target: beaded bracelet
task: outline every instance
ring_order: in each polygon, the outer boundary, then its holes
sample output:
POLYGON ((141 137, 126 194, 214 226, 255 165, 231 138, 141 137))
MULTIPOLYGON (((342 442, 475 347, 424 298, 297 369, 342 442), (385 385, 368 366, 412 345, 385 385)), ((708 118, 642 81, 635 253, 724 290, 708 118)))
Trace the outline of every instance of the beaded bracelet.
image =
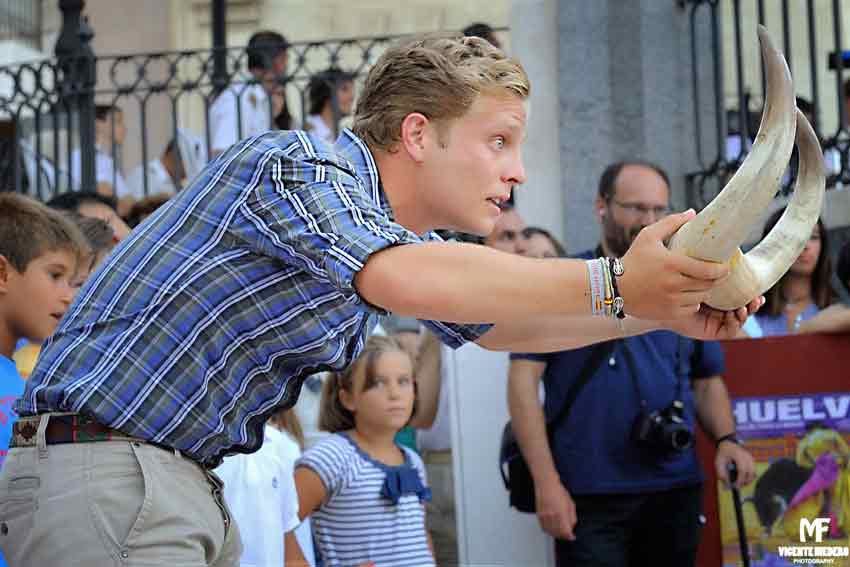
POLYGON ((624 301, 618 290, 617 282, 617 278, 622 276, 624 273, 624 268, 620 258, 608 258, 610 272, 612 276, 611 281, 613 290, 614 300, 613 309, 614 307, 614 314, 617 318, 621 319, 625 318, 624 305, 624 301))

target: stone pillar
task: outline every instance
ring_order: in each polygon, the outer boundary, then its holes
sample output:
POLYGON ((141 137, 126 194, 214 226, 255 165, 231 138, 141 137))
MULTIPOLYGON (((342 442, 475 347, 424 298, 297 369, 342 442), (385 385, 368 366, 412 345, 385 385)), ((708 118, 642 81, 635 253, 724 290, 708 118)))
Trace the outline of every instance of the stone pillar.
POLYGON ((564 229, 565 209, 562 188, 559 119, 558 42, 557 0, 513 0, 511 7, 511 55, 521 61, 531 80, 528 133, 523 152, 528 181, 515 192, 515 201, 518 209, 528 224, 544 227, 561 239, 565 236, 564 229))
MULTIPOLYGON (((632 158, 651 160, 665 168, 671 177, 673 206, 681 209, 686 204, 684 175, 696 168, 691 62, 690 8, 671 1, 647 0, 601 0, 596 2, 559 2, 557 15, 559 51, 560 134, 562 193, 565 206, 565 232, 568 249, 575 252, 593 247, 598 242, 598 224, 592 214, 600 174, 610 162, 632 158)), ((700 68, 711 71, 709 34, 700 32, 700 68)), ((707 83, 702 100, 710 102, 712 89, 707 83)), ((698 18, 698 31, 708 26, 709 18, 698 18)))

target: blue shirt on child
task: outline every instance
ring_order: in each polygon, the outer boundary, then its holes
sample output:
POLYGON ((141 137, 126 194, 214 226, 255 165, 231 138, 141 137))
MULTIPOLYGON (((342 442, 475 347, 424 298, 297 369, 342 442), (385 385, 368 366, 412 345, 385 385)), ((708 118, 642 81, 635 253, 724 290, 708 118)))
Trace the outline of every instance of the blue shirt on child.
MULTIPOLYGON (((0 469, 2 469, 8 450, 12 432, 12 426, 18 417, 12 408, 13 402, 23 394, 25 383, 20 376, 13 361, 5 356, 0 355, 0 469)), ((0 567, 6 567, 6 563, 0 551, 0 567)))
POLYGON ((18 417, 12 407, 13 403, 23 394, 25 383, 19 374, 13 361, 5 356, 0 355, 0 469, 3 466, 8 450, 12 432, 12 426, 18 417))

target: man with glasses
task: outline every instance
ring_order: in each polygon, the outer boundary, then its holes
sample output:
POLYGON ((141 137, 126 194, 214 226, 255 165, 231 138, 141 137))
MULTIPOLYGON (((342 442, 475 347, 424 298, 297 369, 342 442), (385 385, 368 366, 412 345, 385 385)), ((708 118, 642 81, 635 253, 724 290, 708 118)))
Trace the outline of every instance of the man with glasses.
MULTIPOLYGON (((739 487, 754 479, 754 461, 737 440, 729 396, 722 380, 724 358, 718 343, 694 341, 664 330, 574 350, 547 354, 511 354, 508 391, 512 425, 535 482, 536 513, 542 529, 555 538, 557 566, 586 567, 634 567, 642 565, 686 567, 694 564, 700 535, 702 473, 692 444, 695 421, 717 445, 716 467, 719 478, 728 479, 727 464, 736 463, 739 487), (569 400, 569 409, 547 438, 547 428, 569 400), (541 407, 537 391, 542 377, 545 390, 545 405, 541 407), (663 421, 647 419, 653 414, 663 421)), ((669 182, 666 173, 655 164, 634 161, 611 164, 602 174, 595 208, 602 230, 600 246, 579 257, 622 256, 640 231, 669 213, 669 182)))

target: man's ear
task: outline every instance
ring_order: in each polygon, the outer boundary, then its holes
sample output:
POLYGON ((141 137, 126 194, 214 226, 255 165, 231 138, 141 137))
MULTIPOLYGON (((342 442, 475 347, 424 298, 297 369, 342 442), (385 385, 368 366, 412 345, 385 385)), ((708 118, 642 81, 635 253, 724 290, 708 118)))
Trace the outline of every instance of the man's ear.
POLYGON ((607 212, 607 203, 601 197, 597 197, 594 204, 596 215, 600 223, 605 216, 606 216, 607 212))
POLYGON ((401 145, 408 154, 415 162, 420 163, 424 160, 429 132, 430 121, 427 117, 420 113, 410 113, 403 120, 401 126, 401 145))

